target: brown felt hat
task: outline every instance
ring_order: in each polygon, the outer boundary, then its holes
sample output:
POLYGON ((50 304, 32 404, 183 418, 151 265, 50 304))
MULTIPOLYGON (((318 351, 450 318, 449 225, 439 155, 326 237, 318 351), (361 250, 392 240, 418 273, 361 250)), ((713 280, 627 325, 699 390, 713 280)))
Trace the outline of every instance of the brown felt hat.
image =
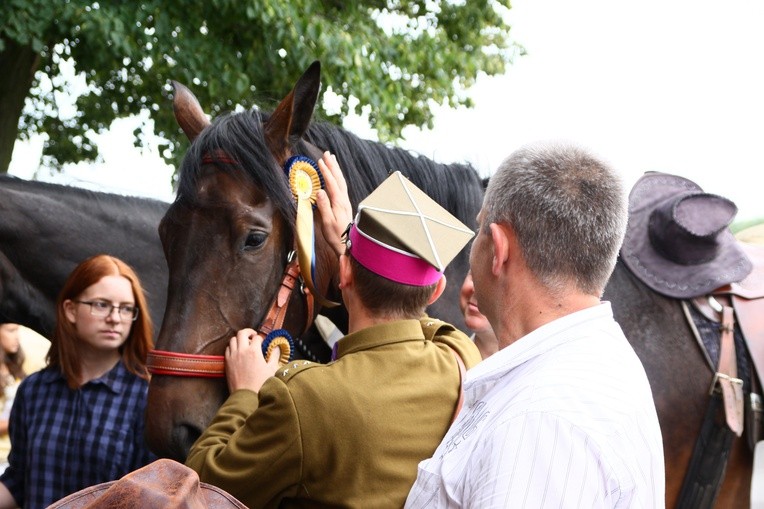
POLYGON ((629 216, 627 230, 621 250, 621 257, 630 270, 649 287, 657 292, 672 298, 691 298, 704 295, 722 286, 742 280, 752 271, 752 264, 730 231, 729 226, 737 213, 737 206, 728 199, 717 195, 705 193, 697 184, 685 178, 660 172, 646 172, 635 184, 629 196, 629 216))
POLYGON ((464 247, 474 235, 473 231, 452 215, 400 173, 396 171, 392 174, 359 204, 355 221, 349 232, 348 250, 359 263, 376 274, 400 283, 418 286, 426 286, 437 281, 447 265, 464 247))
POLYGON ((101 509, 117 507, 132 507, 182 509, 246 509, 245 505, 229 494, 219 488, 200 481, 196 472, 182 464, 168 459, 161 459, 130 473, 118 480, 95 485, 72 494, 49 506, 48 509, 101 509))

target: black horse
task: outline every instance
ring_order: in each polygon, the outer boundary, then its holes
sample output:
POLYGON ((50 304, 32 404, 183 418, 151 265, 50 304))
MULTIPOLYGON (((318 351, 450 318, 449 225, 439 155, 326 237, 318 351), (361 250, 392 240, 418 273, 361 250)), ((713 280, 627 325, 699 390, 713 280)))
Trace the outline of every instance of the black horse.
POLYGON ((0 174, 0 322, 12 322, 28 327, 49 338, 55 324, 55 300, 66 278, 74 267, 89 256, 104 253, 118 257, 133 267, 145 288, 152 318, 157 330, 162 319, 166 299, 167 269, 157 231, 158 225, 169 205, 161 201, 86 190, 68 186, 30 181, 0 174))

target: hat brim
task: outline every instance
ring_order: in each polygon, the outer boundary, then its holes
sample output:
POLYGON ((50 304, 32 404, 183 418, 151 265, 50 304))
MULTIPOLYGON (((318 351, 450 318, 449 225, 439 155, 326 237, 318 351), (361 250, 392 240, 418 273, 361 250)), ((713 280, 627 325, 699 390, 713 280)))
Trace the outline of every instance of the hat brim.
POLYGON ((674 298, 691 298, 707 294, 718 288, 731 283, 740 281, 751 272, 753 266, 728 228, 718 236, 719 250, 716 257, 709 262, 691 265, 683 265, 673 262, 656 251, 649 238, 648 225, 652 211, 669 200, 673 200, 682 195, 702 193, 702 189, 692 181, 678 176, 657 172, 647 172, 635 184, 629 196, 629 212, 627 228, 621 250, 621 258, 628 268, 645 284, 653 290, 663 295, 674 298))
MULTIPOLYGON (((95 485, 84 489, 69 495, 50 505, 47 509, 82 509, 92 507, 93 504, 99 501, 111 487, 120 481, 116 480, 95 485)), ((233 496, 221 489, 208 483, 200 482, 198 494, 201 496, 200 502, 209 509, 246 509, 246 506, 233 496)), ((135 502, 136 507, 140 506, 140 500, 126 502, 135 502)))

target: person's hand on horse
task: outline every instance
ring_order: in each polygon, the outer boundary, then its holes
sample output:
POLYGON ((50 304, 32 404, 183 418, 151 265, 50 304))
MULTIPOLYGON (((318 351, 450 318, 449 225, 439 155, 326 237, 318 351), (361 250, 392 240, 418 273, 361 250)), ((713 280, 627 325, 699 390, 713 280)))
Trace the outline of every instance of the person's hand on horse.
POLYGON ((237 335, 231 338, 225 352, 225 367, 228 386, 231 393, 240 389, 247 389, 257 393, 267 379, 273 376, 279 368, 280 351, 273 351, 267 360, 263 357, 262 348, 263 338, 253 329, 247 328, 239 331, 237 335))
POLYGON ((345 250, 345 246, 342 240, 342 236, 352 219, 352 206, 350 201, 344 176, 335 156, 327 151, 318 162, 324 180, 325 190, 320 190, 317 194, 317 207, 321 215, 323 236, 339 257, 345 250))

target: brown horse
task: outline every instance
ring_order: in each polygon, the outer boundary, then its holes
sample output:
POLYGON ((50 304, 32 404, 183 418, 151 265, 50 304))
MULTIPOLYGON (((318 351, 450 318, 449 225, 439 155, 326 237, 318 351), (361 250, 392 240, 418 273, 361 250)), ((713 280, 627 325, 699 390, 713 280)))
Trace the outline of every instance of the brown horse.
MULTIPOLYGON (((179 123, 193 143, 183 161, 177 195, 158 228, 169 268, 168 298, 163 322, 156 344, 157 350, 189 354, 222 355, 230 337, 240 328, 257 326, 272 315, 269 306, 274 299, 287 305, 273 312, 284 317, 283 324, 295 339, 298 357, 327 361, 330 352, 311 325, 319 310, 346 331, 347 314, 344 308, 324 309, 310 298, 316 293, 334 301, 341 300, 336 281, 337 262, 322 238, 318 214, 315 214, 315 267, 298 267, 303 273, 310 269, 317 291, 308 293, 300 290, 300 276, 285 274, 296 269, 289 260, 295 244, 295 205, 283 168, 290 156, 301 155, 318 161, 325 149, 336 153, 343 169, 353 207, 387 177, 389 170, 398 170, 473 230, 482 199, 483 183, 476 171, 468 165, 442 165, 399 149, 364 140, 327 123, 310 123, 320 86, 320 66, 316 61, 299 80, 291 93, 268 115, 253 111, 230 114, 208 122, 195 98, 185 87, 176 86, 174 105, 179 123)), ((159 454, 181 460, 227 396, 225 381, 155 374, 150 384, 147 437, 152 448, 159 454)), ((428 312, 465 328, 458 304, 458 291, 468 269, 468 249, 464 249, 450 264, 445 275, 452 283, 428 312)), ((173 362, 182 364, 187 356, 173 362)))
MULTIPOLYGON (((354 207, 391 169, 399 169, 472 228, 482 197, 482 183, 472 168, 457 166, 444 167, 406 152, 359 139, 339 128, 310 122, 319 88, 319 66, 313 64, 270 116, 252 112, 234 114, 209 122, 193 96, 184 87, 176 88, 175 105, 178 122, 193 142, 183 164, 177 198, 161 223, 160 232, 170 272, 166 312, 156 349, 182 354, 177 360, 182 365, 186 355, 203 364, 209 358, 192 356, 222 354, 229 338, 240 328, 261 324, 269 315, 269 304, 279 292, 288 304, 283 325, 302 340, 303 350, 298 342, 298 355, 328 361, 328 350, 308 327, 317 311, 300 291, 284 292, 294 285, 283 275, 294 240, 295 207, 281 168, 291 155, 302 154, 317 160, 324 149, 336 153, 345 173, 354 207)), ((666 497, 669 508, 675 505, 708 401, 708 391, 713 375, 694 339, 679 302, 649 291, 619 260, 604 297, 612 302, 616 317, 645 366, 653 390, 664 439, 667 479, 666 497)), ((181 460, 227 395, 224 379, 154 375, 150 385, 146 436, 155 453, 181 460)), ((752 459, 742 440, 736 440, 727 467, 727 474, 718 499, 717 507, 747 507, 752 459)), ((340 299, 335 280, 336 264, 316 227, 316 274, 317 291, 332 300, 340 299)), ((455 296, 467 266, 464 252, 448 274, 451 292, 430 313, 463 327, 455 296)), ((321 310, 343 328, 346 317, 342 308, 321 310)))
MULTIPOLYGON (((675 508, 709 402, 709 392, 714 374, 694 336, 679 300, 665 297, 648 288, 619 260, 606 288, 603 299, 611 301, 615 317, 641 360, 650 381, 662 432, 666 472, 666 506, 675 508)), ((748 508, 752 469, 752 454, 744 439, 733 440, 725 477, 714 508, 748 508)))

